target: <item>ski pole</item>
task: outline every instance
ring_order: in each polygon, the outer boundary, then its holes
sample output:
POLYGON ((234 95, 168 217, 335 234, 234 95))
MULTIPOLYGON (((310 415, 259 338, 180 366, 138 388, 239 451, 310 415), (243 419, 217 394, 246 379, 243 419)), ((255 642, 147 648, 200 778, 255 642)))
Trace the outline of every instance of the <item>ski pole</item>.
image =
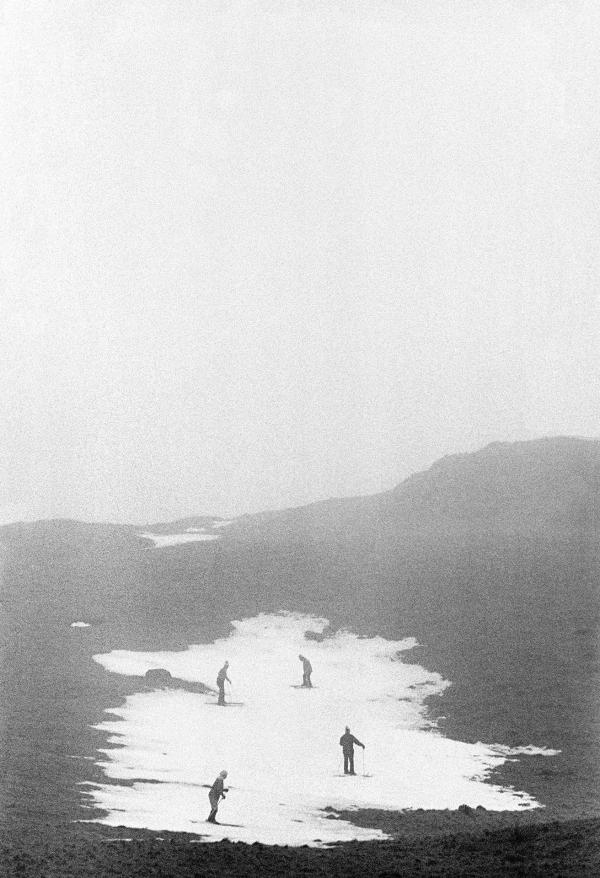
POLYGON ((362 758, 363 762, 363 776, 365 776, 365 749, 363 746, 362 750, 362 754, 363 754, 362 758))

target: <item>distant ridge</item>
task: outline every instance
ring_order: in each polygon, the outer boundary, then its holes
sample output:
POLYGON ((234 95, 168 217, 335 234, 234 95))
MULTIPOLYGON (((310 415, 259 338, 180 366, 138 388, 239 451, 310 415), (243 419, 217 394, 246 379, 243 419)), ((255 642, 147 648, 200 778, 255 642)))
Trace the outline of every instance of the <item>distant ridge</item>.
POLYGON ((68 517, 20 521, 0 526, 0 535, 13 531, 17 528, 29 529, 46 528, 50 524, 62 529, 99 527, 150 532, 161 534, 183 532, 189 528, 212 528, 219 522, 230 521, 239 527, 254 523, 273 521, 307 515, 316 523, 320 511, 329 519, 339 513, 344 518, 346 513, 356 511, 364 512, 372 505, 379 506, 381 511, 399 503, 403 506, 413 504, 422 511, 442 512, 452 505, 471 502, 481 508, 481 504, 515 503, 519 497, 539 497, 542 504, 552 500, 564 505, 569 498, 585 502, 594 502, 593 494, 600 491, 600 439, 571 436, 559 436, 511 442, 495 441, 476 451, 449 454, 439 459, 426 469, 412 474, 390 489, 374 494, 330 498, 295 507, 244 514, 230 519, 208 514, 196 514, 173 520, 141 524, 82 521, 68 517))
POLYGON ((575 515, 582 524, 580 513, 591 513, 594 521, 598 521, 597 508, 600 497, 600 440, 559 437, 512 443, 493 443, 474 453, 452 455, 442 458, 425 471, 412 476, 392 490, 399 501, 440 513, 461 507, 465 510, 490 515, 503 508, 532 513, 536 510, 540 516, 575 515))
POLYGON ((445 456, 426 470, 410 476, 390 490, 372 495, 324 500, 304 506, 240 516, 227 531, 230 537, 261 534, 280 539, 315 539, 328 536, 366 538, 368 533, 382 535, 386 532, 426 529, 436 526, 446 529, 467 528, 478 530, 483 526, 493 524, 499 528, 547 531, 596 527, 600 521, 600 440, 571 437, 558 437, 511 443, 493 443, 476 452, 445 456))

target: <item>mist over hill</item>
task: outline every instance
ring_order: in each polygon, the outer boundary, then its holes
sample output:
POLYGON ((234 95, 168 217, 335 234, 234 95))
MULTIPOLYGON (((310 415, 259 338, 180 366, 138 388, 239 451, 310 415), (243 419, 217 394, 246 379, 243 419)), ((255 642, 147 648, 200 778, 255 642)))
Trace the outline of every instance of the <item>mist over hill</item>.
MULTIPOLYGON (((102 736, 90 728, 131 684, 109 676, 90 660, 92 655, 114 649, 173 649, 226 634, 231 620, 264 611, 295 610, 326 616, 334 627, 347 626, 361 635, 415 636, 420 644, 411 658, 454 682, 451 688, 431 705, 443 732, 463 740, 544 745, 564 751, 551 766, 534 762, 528 768, 527 789, 545 804, 573 809, 598 807, 599 721, 598 696, 600 679, 597 640, 600 606, 599 593, 600 441, 558 437, 525 443, 495 443, 476 453, 446 457, 387 492, 373 496, 331 500, 294 509, 243 516, 223 527, 208 513, 173 523, 137 527, 61 520, 9 525, 0 529, 2 554, 2 687, 5 710, 1 728, 5 817, 12 819, 62 819, 81 799, 75 783, 95 776, 92 765, 67 758, 77 752, 92 755, 102 736), (218 535, 218 539, 156 549, 141 532, 177 533, 192 528, 218 535), (54 792, 46 802, 31 806, 40 771, 54 792), (79 619, 92 625, 83 632, 74 632, 69 625, 79 619)), ((523 765, 503 768, 505 782, 523 765)))

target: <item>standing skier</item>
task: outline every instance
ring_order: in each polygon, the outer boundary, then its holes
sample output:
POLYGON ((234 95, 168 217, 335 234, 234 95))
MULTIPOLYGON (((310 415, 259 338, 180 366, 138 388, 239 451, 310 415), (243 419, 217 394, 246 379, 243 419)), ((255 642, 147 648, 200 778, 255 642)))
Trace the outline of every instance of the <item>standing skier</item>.
POLYGON ((216 819, 219 803, 221 798, 225 799, 226 798, 225 794, 224 781, 227 776, 228 772, 223 770, 216 779, 211 788, 208 795, 211 809, 207 822, 218 823, 216 819))
POLYGON ((312 670, 312 666, 309 660, 302 655, 299 655, 298 658, 302 662, 303 666, 303 679, 302 686, 305 687, 312 688, 311 677, 312 670))
POLYGON ((344 774, 354 775, 354 744, 355 744, 365 749, 365 745, 361 743, 358 739, 351 734, 350 728, 346 726, 345 728, 345 732, 341 737, 339 743, 343 750, 344 764, 344 774))
POLYGON ((225 706, 225 681, 232 683, 228 677, 227 672, 230 663, 226 660, 225 663, 218 673, 216 681, 219 691, 218 704, 224 706, 225 706))

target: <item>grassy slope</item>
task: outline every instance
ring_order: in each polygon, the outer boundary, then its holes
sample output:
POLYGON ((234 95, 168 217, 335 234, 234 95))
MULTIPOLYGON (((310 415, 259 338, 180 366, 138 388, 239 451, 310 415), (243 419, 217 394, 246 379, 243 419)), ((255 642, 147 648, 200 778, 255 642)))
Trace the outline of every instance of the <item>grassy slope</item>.
POLYGON ((509 827, 504 829, 455 827, 453 834, 404 831, 393 842, 351 843, 325 850, 222 843, 207 845, 191 844, 181 835, 166 833, 159 839, 132 832, 114 832, 111 837, 100 831, 72 837, 31 834, 0 843, 0 876, 24 878, 69 878, 122 876, 146 878, 150 875, 172 878, 231 875, 257 878, 266 874, 296 876, 377 876, 381 878, 412 878, 416 876, 441 876, 457 878, 527 875, 542 878, 567 878, 571 876, 597 876, 600 870, 600 822, 588 820, 509 827), (119 841, 126 835, 132 841, 119 841))

